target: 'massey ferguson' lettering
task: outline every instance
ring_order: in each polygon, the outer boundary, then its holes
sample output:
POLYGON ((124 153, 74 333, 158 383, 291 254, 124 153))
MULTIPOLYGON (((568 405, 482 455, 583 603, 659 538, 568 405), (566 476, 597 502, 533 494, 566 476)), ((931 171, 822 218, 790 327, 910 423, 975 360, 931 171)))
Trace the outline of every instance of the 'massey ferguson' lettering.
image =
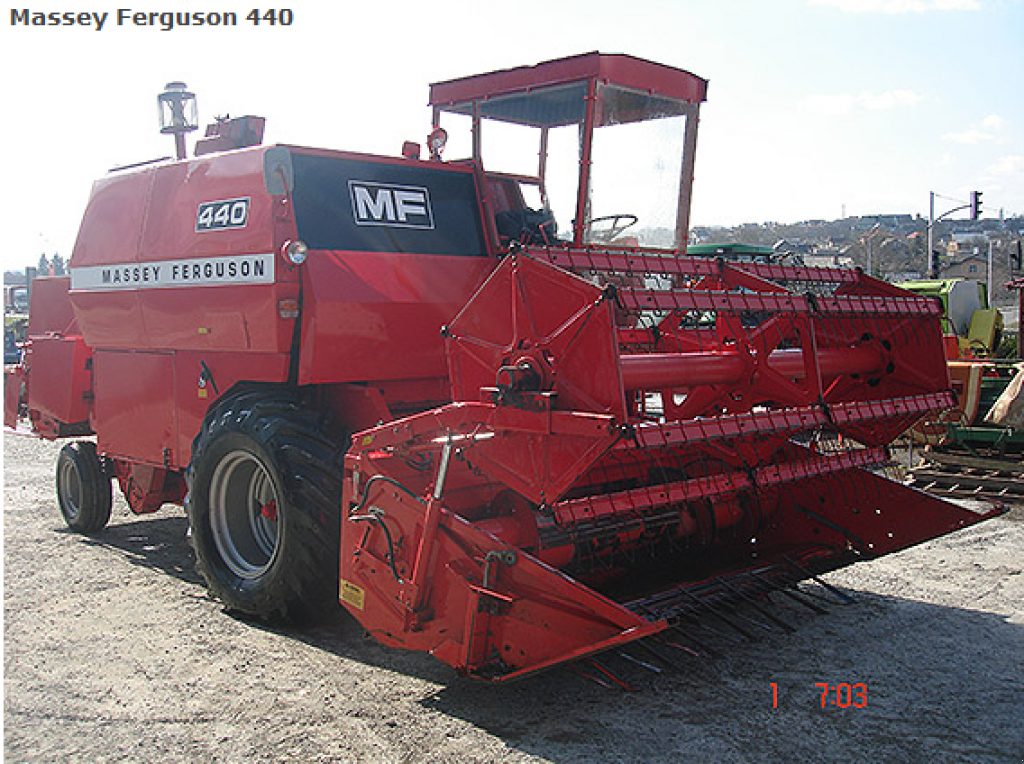
POLYGON ((204 286, 258 284, 274 283, 274 256, 270 254, 253 254, 123 265, 102 265, 71 268, 71 288, 75 290, 94 291, 108 291, 126 289, 170 288, 186 286, 204 286))
POLYGON ((407 228, 433 229, 434 225, 428 190, 422 187, 405 186, 350 180, 349 187, 354 219, 357 225, 381 226, 407 228))
POLYGON ((161 267, 157 265, 110 268, 103 268, 101 272, 101 279, 103 284, 128 283, 144 283, 155 282, 159 280, 161 267))
POLYGON ((265 274, 267 264, 259 260, 253 261, 245 259, 213 263, 209 262, 176 264, 171 265, 171 282, 230 281, 247 280, 254 277, 260 280, 265 274))
POLYGON ((32 11, 28 9, 10 9, 10 23, 13 27, 19 24, 27 26, 78 26, 87 27, 94 26, 97 31, 102 31, 110 13, 82 12, 67 11, 57 12, 32 11))

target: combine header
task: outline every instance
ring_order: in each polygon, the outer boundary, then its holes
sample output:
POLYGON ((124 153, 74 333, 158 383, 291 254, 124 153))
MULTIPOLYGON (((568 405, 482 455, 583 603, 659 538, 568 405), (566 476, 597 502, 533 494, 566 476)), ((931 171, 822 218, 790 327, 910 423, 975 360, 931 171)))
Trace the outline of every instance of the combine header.
MULTIPOLYGON (((268 618, 294 617, 333 595, 382 643, 431 653, 465 675, 505 681, 657 634, 707 603, 751 597, 842 566, 905 548, 987 518, 884 478, 888 443, 924 416, 952 404, 936 303, 854 271, 729 262, 685 256, 698 112, 707 83, 687 72, 630 57, 596 53, 433 85, 429 160, 408 143, 400 159, 282 146, 241 148, 116 174, 96 185, 71 263, 72 279, 50 288, 75 310, 38 326, 21 377, 33 426, 47 437, 95 432, 99 439, 66 445, 58 465, 58 495, 70 526, 94 533, 109 517, 109 477, 116 477, 136 513, 185 499, 200 571, 229 608, 268 618), (467 159, 441 160, 448 131, 464 134, 467 159), (72 389, 34 382, 46 364, 61 365, 72 389)), ((19 400, 8 388, 8 420, 19 400)))

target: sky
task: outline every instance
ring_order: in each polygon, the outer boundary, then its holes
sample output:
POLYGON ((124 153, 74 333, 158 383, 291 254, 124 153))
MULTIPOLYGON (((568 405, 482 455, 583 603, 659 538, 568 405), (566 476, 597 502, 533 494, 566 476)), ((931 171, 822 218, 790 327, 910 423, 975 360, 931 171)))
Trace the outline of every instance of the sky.
POLYGON ((158 133, 156 97, 168 81, 183 79, 196 94, 203 126, 218 114, 266 116, 266 141, 397 155, 404 140, 424 141, 430 126, 429 83, 591 51, 631 54, 690 71, 709 80, 708 100, 701 108, 691 219, 693 226, 773 221, 782 223, 884 213, 928 214, 929 191, 938 194, 936 214, 966 202, 972 189, 982 191, 985 215, 1024 215, 1024 0, 634 0, 630 2, 525 0, 510 3, 452 0, 445 2, 290 2, 291 25, 246 22, 251 6, 225 3, 134 3, 130 11, 235 11, 240 22, 234 27, 116 26, 117 6, 27 6, 31 12, 110 13, 103 27, 29 27, 13 24, 9 7, 0 20, 0 129, 5 149, 0 197, 4 226, 3 269, 35 265, 41 254, 70 256, 91 184, 113 167, 171 154, 173 140, 158 133))

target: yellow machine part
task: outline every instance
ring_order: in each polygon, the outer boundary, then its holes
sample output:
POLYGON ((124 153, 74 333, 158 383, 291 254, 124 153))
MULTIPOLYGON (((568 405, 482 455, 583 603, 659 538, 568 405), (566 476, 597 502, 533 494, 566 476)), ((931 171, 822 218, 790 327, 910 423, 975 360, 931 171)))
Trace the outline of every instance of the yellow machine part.
POLYGON ((1003 318, 1000 311, 993 308, 975 310, 971 319, 967 339, 971 353, 976 356, 987 356, 995 353, 997 343, 1003 329, 1003 318))

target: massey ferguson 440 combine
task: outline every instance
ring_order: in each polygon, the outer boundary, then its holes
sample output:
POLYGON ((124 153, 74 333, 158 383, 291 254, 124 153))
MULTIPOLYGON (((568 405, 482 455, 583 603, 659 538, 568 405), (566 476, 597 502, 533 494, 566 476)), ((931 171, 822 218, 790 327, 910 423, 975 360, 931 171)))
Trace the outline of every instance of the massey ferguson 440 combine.
POLYGON ((761 596, 813 575, 911 546, 985 518, 872 472, 887 460, 886 444, 922 417, 952 404, 936 304, 856 271, 687 258, 685 248, 698 114, 707 82, 687 72, 626 56, 596 53, 432 85, 434 126, 426 160, 408 143, 401 159, 255 142, 232 122, 197 157, 117 171, 95 184, 66 277, 35 282, 27 360, 7 374, 6 422, 13 425, 21 406, 43 438, 96 435, 64 446, 57 465, 58 502, 71 528, 98 532, 109 519, 113 478, 137 514, 184 502, 199 568, 215 594, 231 609, 270 619, 293 618, 336 597, 381 643, 428 652, 467 675, 502 681, 658 634, 710 603, 761 596), (442 159, 443 126, 465 139, 466 159, 442 159))

